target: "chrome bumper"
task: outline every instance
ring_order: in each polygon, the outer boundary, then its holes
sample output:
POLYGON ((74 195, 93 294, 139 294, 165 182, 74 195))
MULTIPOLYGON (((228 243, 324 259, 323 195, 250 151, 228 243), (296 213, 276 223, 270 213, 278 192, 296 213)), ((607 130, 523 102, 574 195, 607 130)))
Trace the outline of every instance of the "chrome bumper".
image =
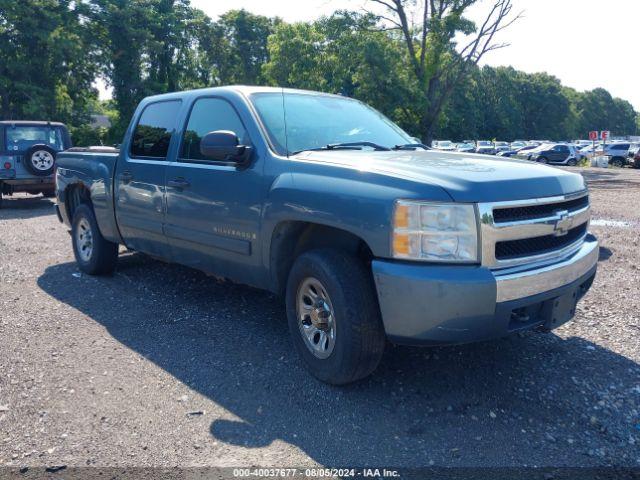
POLYGON ((497 289, 496 294, 498 303, 514 300, 539 294, 569 284, 587 273, 596 266, 599 256, 599 245, 597 239, 589 235, 580 249, 566 260, 537 269, 501 275, 494 271, 497 289))

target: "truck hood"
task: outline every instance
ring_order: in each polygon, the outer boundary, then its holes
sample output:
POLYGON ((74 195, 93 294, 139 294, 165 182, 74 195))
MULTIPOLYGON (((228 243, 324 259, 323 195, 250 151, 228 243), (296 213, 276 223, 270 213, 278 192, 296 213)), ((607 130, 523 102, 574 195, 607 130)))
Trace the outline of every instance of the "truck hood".
POLYGON ((389 176, 419 183, 440 186, 457 202, 478 202, 516 200, 563 195, 584 190, 586 186, 582 176, 553 167, 522 160, 460 152, 426 151, 398 151, 384 152, 336 150, 332 151, 311 151, 295 155, 296 159, 326 164, 389 176))

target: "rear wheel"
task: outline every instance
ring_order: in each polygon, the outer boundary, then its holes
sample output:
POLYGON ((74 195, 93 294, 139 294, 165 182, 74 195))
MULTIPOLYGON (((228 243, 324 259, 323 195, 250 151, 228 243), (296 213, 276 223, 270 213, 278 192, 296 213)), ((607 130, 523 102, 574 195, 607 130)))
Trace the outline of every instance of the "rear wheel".
POLYGON ((74 254, 80 270, 88 274, 93 275, 109 274, 114 271, 117 263, 118 253, 118 244, 109 241, 104 238, 100 232, 95 217, 93 210, 86 204, 78 206, 74 214, 72 228, 72 239, 74 254))
POLYGON ((577 160, 575 159, 569 159, 567 163, 568 166, 576 166, 577 164, 577 160))
POLYGON ((346 384, 365 377, 372 373, 379 363, 383 353, 386 339, 371 274, 358 259, 344 252, 327 249, 305 252, 295 261, 288 278, 286 297, 287 314, 290 332, 296 350, 310 372, 317 378, 324 382, 337 385, 346 384))

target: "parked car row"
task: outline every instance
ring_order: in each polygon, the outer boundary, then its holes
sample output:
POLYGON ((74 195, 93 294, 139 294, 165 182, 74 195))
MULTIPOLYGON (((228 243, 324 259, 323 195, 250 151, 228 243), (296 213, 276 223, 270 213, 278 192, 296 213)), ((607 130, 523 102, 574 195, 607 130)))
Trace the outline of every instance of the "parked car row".
POLYGON ((595 156, 604 156, 609 157, 609 164, 620 167, 630 165, 640 169, 640 160, 637 160, 638 154, 638 144, 615 140, 605 144, 597 143, 587 140, 576 140, 569 142, 552 142, 548 140, 516 140, 511 143, 500 141, 477 140, 479 141, 466 140, 457 144, 449 140, 433 141, 433 149, 447 151, 455 151, 465 153, 475 153, 530 160, 545 163, 559 164, 573 166, 583 159, 595 156))
POLYGON ((432 148, 443 151, 454 151, 466 153, 476 153, 492 155, 497 155, 509 157, 524 148, 534 148, 544 143, 549 143, 549 141, 543 140, 536 140, 530 141, 520 140, 516 140, 512 142, 501 141, 481 140, 476 141, 472 140, 465 140, 457 144, 449 140, 437 140, 432 143, 432 148))

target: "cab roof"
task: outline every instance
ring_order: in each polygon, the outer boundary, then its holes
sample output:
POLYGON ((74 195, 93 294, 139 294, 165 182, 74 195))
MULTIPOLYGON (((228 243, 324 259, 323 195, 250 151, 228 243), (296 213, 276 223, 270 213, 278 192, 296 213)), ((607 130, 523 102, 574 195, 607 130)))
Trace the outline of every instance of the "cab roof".
POLYGON ((144 98, 145 102, 150 101, 177 99, 182 99, 197 95, 198 96, 209 93, 213 94, 217 93, 228 92, 238 93, 245 96, 258 93, 292 93, 312 95, 323 96, 332 96, 342 98, 349 98, 343 96, 334 94, 309 90, 262 86, 232 85, 227 86, 213 87, 173 92, 155 95, 144 98))
POLYGON ((66 127, 66 125, 60 122, 39 121, 19 120, 0 120, 0 126, 6 125, 13 126, 11 125, 30 126, 51 126, 66 127))

